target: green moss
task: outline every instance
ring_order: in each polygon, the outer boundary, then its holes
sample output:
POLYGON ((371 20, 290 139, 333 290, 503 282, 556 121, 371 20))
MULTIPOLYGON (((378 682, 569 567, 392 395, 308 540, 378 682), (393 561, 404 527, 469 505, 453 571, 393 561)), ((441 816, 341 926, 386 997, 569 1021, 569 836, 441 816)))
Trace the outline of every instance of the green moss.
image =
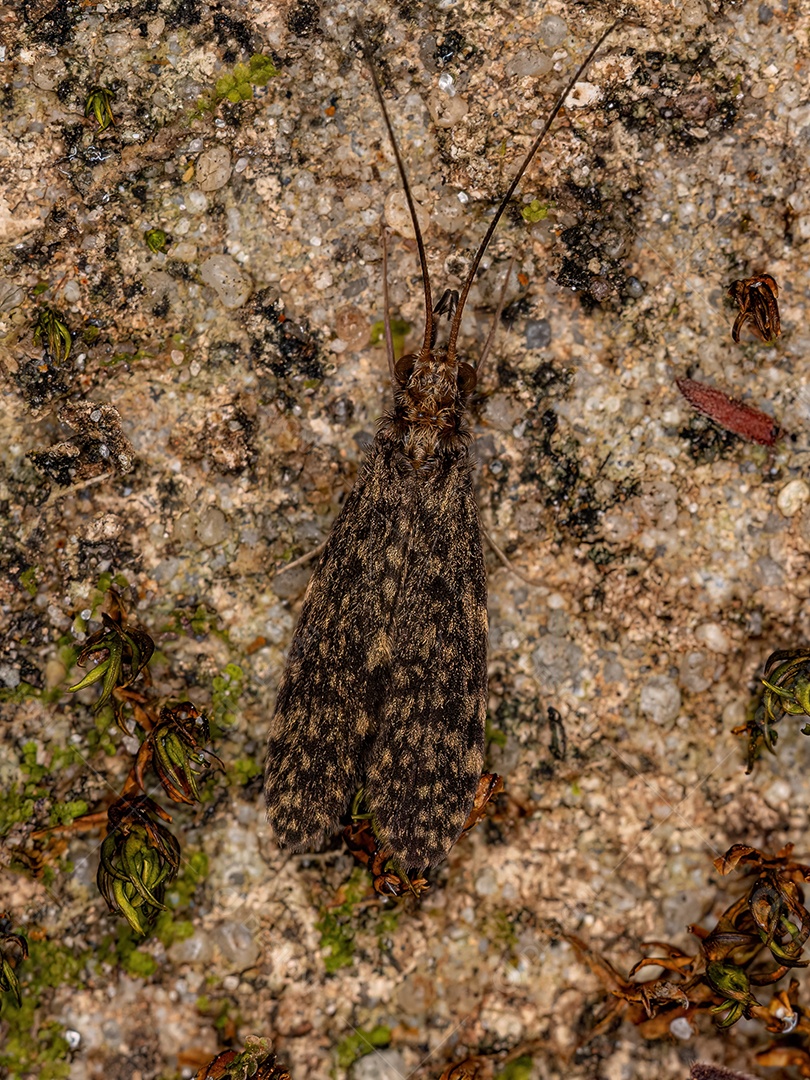
POLYGON ((212 998, 207 995, 202 995, 197 998, 196 1006, 199 1013, 212 1021, 214 1027, 220 1032, 224 1029, 229 1020, 236 1021, 240 1018, 240 1014, 233 1011, 233 1004, 228 998, 222 999, 212 998))
POLYGON ((503 1070, 496 1074, 495 1080, 531 1080, 533 1073, 533 1059, 527 1055, 522 1056, 511 1062, 503 1070))
POLYGON ((211 634, 226 642, 230 641, 227 631, 222 628, 218 613, 213 609, 208 608, 203 604, 199 604, 192 614, 188 609, 180 608, 174 610, 171 614, 167 629, 172 632, 182 634, 191 634, 199 641, 211 634))
POLYGON ((89 804, 85 801, 80 799, 56 804, 51 808, 50 815, 50 821, 51 825, 66 825, 87 813, 89 809, 89 804))
POLYGON ((402 909, 398 907, 389 910, 381 909, 376 928, 378 936, 381 939, 394 934, 398 928, 399 918, 402 909))
POLYGON ((551 208, 552 204, 544 204, 537 200, 532 200, 529 204, 523 207, 521 211, 521 215, 528 224, 534 224, 542 220, 546 219, 551 208))
POLYGON ((104 964, 126 971, 135 976, 148 978, 158 969, 158 963, 152 955, 139 948, 144 939, 134 932, 128 922, 121 920, 115 927, 115 931, 104 936, 95 958, 99 967, 104 964))
POLYGON ((487 719, 485 731, 485 739, 487 743, 492 743, 503 749, 506 745, 507 741, 507 734, 499 728, 494 727, 487 719))
POLYGON ((78 986, 82 985, 84 968, 92 954, 90 950, 78 951, 46 939, 29 941, 30 956, 18 969, 22 993, 22 1003, 19 1008, 6 996, 3 1005, 3 1018, 9 1027, 0 1054, 0 1063, 13 1077, 28 1073, 37 1076, 39 1080, 60 1080, 69 1076, 70 1068, 67 1058, 69 1047, 63 1036, 63 1027, 55 1022, 40 1021, 39 1012, 46 991, 65 984, 78 986))
POLYGON ((158 963, 152 955, 148 953, 136 948, 128 955, 125 965, 126 970, 135 977, 150 978, 158 968, 158 963))
POLYGON ((191 901, 198 887, 205 879, 208 873, 208 857, 203 851, 184 852, 181 871, 166 893, 164 900, 171 912, 181 910, 187 907, 191 901))
POLYGON ((339 1068, 344 1070, 350 1068, 356 1061, 377 1049, 387 1047, 391 1041, 391 1029, 384 1025, 379 1025, 369 1030, 357 1029, 341 1041, 337 1046, 335 1052, 336 1063, 339 1068))
POLYGON ((327 973, 332 974, 344 967, 348 967, 352 965, 354 957, 354 930, 339 919, 331 912, 326 912, 316 924, 316 928, 320 934, 320 945, 324 953, 324 965, 327 973))
POLYGON ((252 99, 254 87, 266 85, 270 79, 280 74, 270 57, 263 54, 254 54, 247 64, 237 64, 232 71, 221 76, 217 80, 213 90, 199 98, 193 116, 199 117, 216 109, 221 102, 227 100, 235 104, 252 99))
MULTIPOLYGON (((21 784, 0 792, 0 837, 4 836, 14 825, 33 818, 36 800, 50 797, 50 790, 42 783, 47 777, 56 775, 65 767, 79 760, 77 751, 73 747, 65 748, 56 747, 51 750, 49 765, 37 763, 38 744, 30 740, 20 748, 18 761, 21 774, 24 778, 21 784)), ((87 804, 78 800, 74 803, 56 804, 51 811, 51 824, 65 823, 87 811, 87 804)))
POLYGON ((263 771, 260 762, 253 758, 238 758, 231 763, 228 770, 228 775, 237 783, 241 786, 246 785, 263 771))
POLYGON ((34 815, 35 800, 26 796, 19 790, 4 792, 0 797, 0 837, 5 836, 13 826, 21 822, 30 820, 34 815))
POLYGON ((245 682, 245 676, 242 668, 238 664, 229 663, 225 667, 221 675, 215 677, 212 682, 211 731, 213 738, 232 727, 239 720, 239 700, 244 690, 245 682))
POLYGON ((102 751, 109 757, 116 756, 117 748, 112 736, 118 729, 114 724, 114 715, 111 707, 107 706, 93 715, 93 727, 88 730, 86 734, 88 748, 91 752, 102 751))
POLYGON ((36 597, 38 589, 38 581, 39 567, 35 566, 31 566, 19 575, 19 581, 23 588, 28 592, 31 597, 36 597))
POLYGON ((30 698, 38 698, 43 696, 42 692, 36 687, 22 680, 15 688, 5 688, 0 691, 0 702, 12 704, 20 704, 30 698))
POLYGON ((35 1005, 25 998, 20 1009, 9 1010, 5 1018, 11 1025, 0 1051, 0 1067, 8 1071, 9 1076, 35 1075, 40 1080, 66 1080, 70 1074, 71 1068, 68 1058, 69 1046, 63 1035, 63 1027, 55 1022, 37 1024, 35 1005))
POLYGON ((513 922, 505 911, 497 911, 485 927, 488 938, 502 948, 508 950, 510 959, 516 955, 519 942, 517 933, 513 922))
POLYGON ((321 909, 321 917, 315 925, 320 934, 320 946, 325 951, 324 962, 326 971, 331 974, 353 963, 355 928, 352 924, 355 906, 367 896, 368 880, 366 872, 359 866, 354 868, 350 877, 342 889, 344 899, 341 904, 335 907, 321 909))
MULTIPOLYGON (((393 346, 395 358, 401 356, 407 336, 411 329, 411 324, 403 320, 393 319, 391 322, 391 327, 393 346)), ((384 321, 379 321, 374 323, 371 330, 370 343, 373 346, 378 344, 384 341, 384 321)))
POLYGON ((154 928, 154 934, 167 949, 177 941, 184 940, 194 935, 195 929, 193 922, 181 919, 175 919, 171 911, 162 911, 157 919, 154 928))

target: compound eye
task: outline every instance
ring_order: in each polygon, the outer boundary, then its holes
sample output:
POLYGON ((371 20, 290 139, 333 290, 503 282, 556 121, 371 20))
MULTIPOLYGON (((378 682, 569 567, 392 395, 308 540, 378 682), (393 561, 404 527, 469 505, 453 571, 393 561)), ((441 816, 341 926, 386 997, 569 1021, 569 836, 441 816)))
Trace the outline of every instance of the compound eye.
POLYGON ((477 382, 477 375, 475 369, 469 364, 465 362, 460 362, 458 369, 457 382, 460 392, 464 394, 470 394, 475 389, 477 382))
POLYGON ((416 354, 407 354, 402 357, 396 362, 394 370, 394 376, 397 382, 401 386, 405 386, 409 380, 414 368, 415 361, 417 358, 416 354))

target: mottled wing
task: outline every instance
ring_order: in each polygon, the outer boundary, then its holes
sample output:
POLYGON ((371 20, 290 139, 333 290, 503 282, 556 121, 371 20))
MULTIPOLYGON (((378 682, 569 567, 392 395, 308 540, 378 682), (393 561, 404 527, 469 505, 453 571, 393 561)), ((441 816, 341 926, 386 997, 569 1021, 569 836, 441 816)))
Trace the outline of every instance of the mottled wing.
POLYGON ((268 742, 265 775, 265 794, 269 818, 280 845, 300 849, 312 847, 337 831, 349 801, 363 782, 364 764, 390 678, 389 629, 396 597, 402 545, 408 541, 402 532, 399 488, 390 449, 375 442, 353 489, 339 515, 308 586, 279 691, 268 742))
POLYGON ((391 683, 381 705, 379 729, 370 749, 366 780, 366 798, 381 842, 406 870, 440 863, 456 841, 471 810, 483 765, 484 731, 487 701, 487 640, 486 579, 479 522, 466 450, 432 477, 422 478, 413 473, 402 485, 403 504, 409 506, 409 544, 391 631, 391 683))

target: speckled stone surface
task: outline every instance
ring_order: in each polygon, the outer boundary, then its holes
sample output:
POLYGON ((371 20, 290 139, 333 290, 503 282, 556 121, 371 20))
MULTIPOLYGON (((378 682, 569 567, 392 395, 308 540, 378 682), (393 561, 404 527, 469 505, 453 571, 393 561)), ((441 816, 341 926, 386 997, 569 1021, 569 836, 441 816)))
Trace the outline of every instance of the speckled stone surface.
MULTIPOLYGON (((389 1049, 352 1066, 353 1077, 434 1076, 464 1054, 529 1048, 534 1078, 684 1078, 694 1057, 752 1071, 766 1035, 746 1021, 721 1038, 707 1021, 652 1044, 627 1025, 581 1048, 603 991, 559 934, 577 932, 626 972, 648 939, 688 944, 687 923, 709 923, 741 888, 711 864, 732 842, 806 850, 810 743, 785 721, 778 751, 747 776, 738 725, 768 653, 808 642, 810 346, 809 18, 797 3, 638 0, 635 24, 618 29, 572 94, 493 241, 471 295, 461 341, 471 359, 481 351, 510 259, 515 259, 504 319, 471 413, 482 524, 530 584, 488 553, 490 604, 490 765, 507 779, 496 817, 458 845, 420 905, 386 906, 370 893, 353 911, 351 964, 326 972, 322 919, 344 900, 352 861, 339 842, 309 857, 279 853, 263 819, 257 763, 309 569, 277 570, 324 539, 389 398, 384 350, 368 342, 382 315, 380 218, 389 225, 391 307, 419 339, 423 318, 416 252, 389 143, 354 36, 351 3, 207 4, 194 0, 86 4, 33 0, 0 8, 4 122, 0 131, 0 513, 4 749, 0 788, 13 794, 68 744, 81 760, 48 770, 33 804, 3 842, 30 852, 56 801, 83 800, 96 810, 125 780, 135 740, 95 726, 92 689, 75 698, 46 693, 68 683, 63 647, 97 628, 100 575, 124 575, 128 608, 156 638, 155 688, 225 715, 215 746, 227 770, 209 782, 203 807, 172 812, 184 853, 206 854, 209 871, 179 912, 195 932, 174 943, 146 940, 155 971, 138 977, 108 945, 117 927, 94 888, 100 831, 57 833, 44 878, 4 870, 0 900, 17 928, 87 957, 77 982, 42 990, 33 1023, 69 1033, 70 1080, 190 1076, 229 1037, 268 1036, 297 1079, 346 1075, 335 1054, 355 1029, 391 1028, 389 1049), (690 408, 674 384, 682 376, 710 383, 772 415, 788 434, 771 450, 720 432, 690 408), (777 279, 783 334, 774 344, 732 337, 728 284, 761 272, 777 279), (242 102, 216 101, 216 82, 258 52, 273 58, 280 73, 242 102), (67 360, 46 360, 32 333, 41 305, 55 307, 75 336, 67 360), (115 124, 101 134, 83 109, 92 85, 112 88, 115 124), (551 755, 548 707, 561 713, 569 748, 564 762, 551 755), (225 710, 221 675, 231 663, 245 673, 225 710), (103 439, 94 437, 87 403, 107 409, 103 439), (532 224, 519 211, 534 200, 551 212, 532 224), (148 229, 169 234, 165 252, 146 246, 148 229)), ((614 3, 442 1, 430 4, 373 3, 362 10, 422 217, 434 290, 459 286, 498 199, 575 65, 618 9, 614 3)))

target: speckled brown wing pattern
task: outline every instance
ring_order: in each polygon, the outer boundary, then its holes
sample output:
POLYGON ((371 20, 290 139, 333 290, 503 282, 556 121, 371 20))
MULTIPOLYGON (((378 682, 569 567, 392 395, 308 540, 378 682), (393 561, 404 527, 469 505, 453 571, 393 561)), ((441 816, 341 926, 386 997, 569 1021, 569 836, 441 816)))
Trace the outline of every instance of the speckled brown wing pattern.
POLYGON ((265 794, 269 818, 281 846, 297 849, 312 847, 336 831, 351 797, 362 783, 368 749, 376 735, 382 698, 390 682, 390 652, 388 634, 393 607, 390 587, 386 588, 389 561, 402 562, 398 553, 405 542, 398 519, 398 493, 391 472, 391 463, 375 443, 337 520, 309 583, 278 695, 268 742, 265 772, 265 794))
POLYGON ((466 448, 461 448, 432 473, 417 473, 392 441, 380 434, 335 525, 308 588, 279 693, 268 745, 265 785, 269 819, 281 845, 298 849, 313 846, 335 831, 356 790, 364 786, 382 838, 403 867, 422 867, 442 860, 458 836, 472 804, 483 761, 483 736, 486 701, 486 585, 479 526, 466 448))
POLYGON ((365 782, 365 798, 382 843, 406 870, 440 863, 456 841, 469 814, 483 766, 484 730, 487 700, 487 641, 486 580, 477 508, 474 500, 467 452, 464 448, 433 477, 422 479, 413 473, 404 486, 414 504, 410 518, 411 554, 402 582, 392 628, 391 685, 382 702, 378 733, 371 746, 365 782))

